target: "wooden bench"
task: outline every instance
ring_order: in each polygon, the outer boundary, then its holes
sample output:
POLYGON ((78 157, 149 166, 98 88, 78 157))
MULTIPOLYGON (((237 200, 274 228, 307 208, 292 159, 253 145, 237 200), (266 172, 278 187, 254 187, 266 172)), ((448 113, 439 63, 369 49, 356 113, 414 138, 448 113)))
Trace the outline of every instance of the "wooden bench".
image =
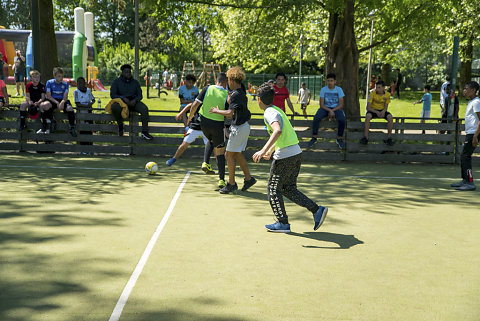
MULTIPOLYGON (((139 114, 133 113, 125 125, 125 136, 118 137, 118 128, 113 116, 95 108, 92 113, 76 113, 78 137, 74 138, 68 132, 68 123, 66 115, 62 112, 56 112, 57 132, 50 134, 36 134, 37 130, 41 128, 40 118, 34 121, 27 119, 27 130, 19 132, 19 115, 18 108, 6 109, 0 112, 0 151, 11 152, 92 153, 102 155, 143 155, 172 156, 183 139, 183 125, 174 119, 175 111, 150 111, 149 131, 155 138, 151 141, 146 141, 140 138, 139 114), (80 134, 80 131, 90 131, 94 134, 80 134), (91 142, 93 145, 83 145, 79 142, 91 142)), ((358 142, 363 136, 363 118, 348 119, 345 131, 346 150, 340 150, 335 143, 338 122, 325 120, 321 124, 317 143, 308 150, 307 143, 311 137, 312 120, 304 120, 302 116, 292 121, 300 141, 300 145, 304 151, 303 158, 308 161, 342 161, 445 163, 448 164, 459 163, 459 158, 465 138, 463 120, 457 120, 451 123, 440 123, 434 120, 421 125, 418 118, 394 118, 393 146, 386 146, 383 141, 386 137, 387 125, 385 121, 371 123, 371 127, 368 145, 362 145, 358 142), (447 131, 440 135, 438 131, 447 131), (422 134, 423 129, 426 133, 422 134)), ((252 130, 245 156, 249 157, 263 146, 268 138, 261 114, 253 114, 250 123, 252 130)), ((203 153, 203 142, 197 139, 182 157, 201 157, 203 153)), ((480 158, 475 156, 473 161, 478 162, 480 158)))

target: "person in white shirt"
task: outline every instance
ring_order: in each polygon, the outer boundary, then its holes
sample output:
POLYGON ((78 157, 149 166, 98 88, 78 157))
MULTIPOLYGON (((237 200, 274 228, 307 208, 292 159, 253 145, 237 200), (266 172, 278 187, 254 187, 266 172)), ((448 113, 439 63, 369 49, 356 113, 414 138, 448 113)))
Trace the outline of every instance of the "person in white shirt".
POLYGON ((297 103, 297 105, 300 100, 301 107, 305 120, 307 120, 307 116, 306 109, 307 107, 310 103, 311 97, 311 93, 309 89, 307 88, 306 87, 306 83, 304 82, 302 82, 301 87, 298 93, 298 97, 296 103, 297 103))
POLYGON ((478 139, 480 132, 480 124, 479 120, 480 116, 480 98, 477 97, 477 93, 480 87, 478 83, 474 81, 469 81, 463 90, 463 95, 469 100, 465 114, 465 127, 466 137, 461 156, 461 170, 462 180, 457 183, 451 184, 451 187, 456 187, 457 190, 466 191, 472 191, 476 189, 473 178, 472 171, 472 159, 471 157, 478 143, 478 139))
MULTIPOLYGON (((74 101, 77 108, 77 113, 92 113, 92 106, 95 100, 90 88, 87 87, 85 79, 82 77, 77 78, 77 88, 74 92, 74 101)), ((93 142, 89 142, 79 141, 80 145, 93 145, 93 142)), ((94 133, 91 131, 80 131, 80 134, 85 134, 90 135, 94 133)), ((91 121, 86 121, 86 123, 94 123, 91 121)))

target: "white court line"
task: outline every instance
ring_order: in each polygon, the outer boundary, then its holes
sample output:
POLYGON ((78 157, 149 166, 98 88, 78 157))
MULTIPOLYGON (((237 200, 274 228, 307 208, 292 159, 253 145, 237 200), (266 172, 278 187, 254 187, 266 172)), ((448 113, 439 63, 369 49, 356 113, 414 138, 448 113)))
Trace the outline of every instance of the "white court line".
MULTIPOLYGON (((364 175, 351 175, 329 174, 301 173, 300 172, 299 176, 326 177, 353 178, 378 179, 401 179, 424 180, 458 180, 458 178, 446 177, 442 177, 438 178, 434 177, 416 177, 386 176, 364 175)), ((88 167, 66 166, 45 166, 23 165, 0 165, 0 168, 21 168, 44 169, 68 169, 91 170, 98 170, 121 171, 143 171, 143 169, 133 168, 110 168, 88 167)), ((185 172, 181 169, 168 169, 168 171, 162 173, 175 172, 185 172)), ((269 172, 255 172, 255 174, 260 175, 269 175, 269 172)), ((189 173, 199 174, 203 174, 203 171, 189 171, 189 173)))
POLYGON ((135 269, 125 287, 110 317, 109 321, 118 321, 120 317, 124 307, 128 300, 129 296, 135 285, 149 257, 158 238, 171 214, 180 195, 189 177, 191 172, 189 170, 186 174, 183 180, 177 190, 163 218, 152 236, 143 253, 135 269))

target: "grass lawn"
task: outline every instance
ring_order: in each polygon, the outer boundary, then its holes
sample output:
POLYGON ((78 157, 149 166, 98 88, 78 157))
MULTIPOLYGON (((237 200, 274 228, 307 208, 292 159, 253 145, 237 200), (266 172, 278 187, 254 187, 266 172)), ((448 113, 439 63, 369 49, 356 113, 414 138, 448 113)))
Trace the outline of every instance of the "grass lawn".
MULTIPOLYGON (((421 104, 413 105, 413 101, 417 101, 423 96, 423 92, 405 91, 401 93, 401 99, 393 99, 389 107, 389 111, 396 117, 420 117, 422 106, 421 104)), ((151 110, 167 110, 178 111, 179 106, 178 91, 169 91, 167 96, 162 94, 160 98, 154 98, 146 99, 146 88, 142 87, 144 95, 144 101, 151 110)), ((441 114, 439 102, 439 92, 432 92, 433 96, 431 114, 431 118, 440 118, 441 114)), ((109 101, 109 92, 93 92, 94 96, 101 99, 103 108, 109 101)), ((249 108, 252 113, 263 113, 256 102, 252 100, 251 96, 249 96, 249 108)), ((310 115, 314 115, 319 106, 319 101, 313 101, 306 111, 310 115)), ((459 114, 461 118, 465 113, 467 102, 464 97, 460 97, 460 109, 459 114)), ((24 97, 11 97, 10 103, 15 104, 19 104, 24 101, 24 97)), ((13 96, 16 92, 14 85, 7 85, 8 93, 13 96)), ((73 103, 73 92, 76 88, 71 88, 68 96, 73 103)), ((300 104, 294 104, 295 110, 301 113, 300 104)), ((365 99, 360 99, 361 111, 365 103, 365 99)), ((292 95, 291 98, 292 103, 295 103, 297 96, 292 95)), ((156 95, 156 90, 152 89, 150 94, 152 96, 156 95)))

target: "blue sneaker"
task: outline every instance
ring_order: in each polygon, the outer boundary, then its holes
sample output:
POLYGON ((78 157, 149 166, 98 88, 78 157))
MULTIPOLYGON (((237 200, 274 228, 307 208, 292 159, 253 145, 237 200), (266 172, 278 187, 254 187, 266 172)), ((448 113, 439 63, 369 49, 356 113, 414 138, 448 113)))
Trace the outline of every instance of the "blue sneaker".
POLYGON ((172 157, 172 158, 166 161, 166 165, 168 166, 172 166, 176 161, 176 159, 172 157))
POLYGON ((289 233, 291 232, 290 228, 290 224, 285 224, 280 222, 276 222, 272 224, 265 225, 266 229, 270 232, 285 233, 289 233))
POLYGON ((313 215, 315 224, 314 225, 314 231, 315 231, 321 226, 324 221, 326 217, 328 212, 328 208, 326 207, 320 206, 317 212, 313 215))

